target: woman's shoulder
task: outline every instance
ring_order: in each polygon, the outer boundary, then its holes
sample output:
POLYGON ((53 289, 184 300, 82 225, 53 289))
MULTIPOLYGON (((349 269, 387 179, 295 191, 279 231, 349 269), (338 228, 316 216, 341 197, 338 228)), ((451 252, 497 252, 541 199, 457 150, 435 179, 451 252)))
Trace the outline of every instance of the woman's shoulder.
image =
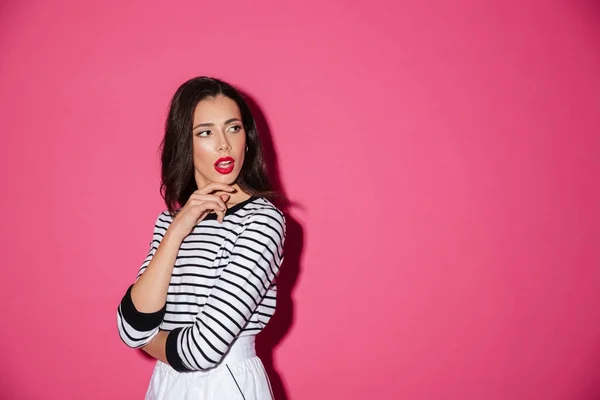
POLYGON ((250 226, 254 226, 258 229, 270 228, 269 231, 275 231, 279 233, 279 236, 285 235, 286 227, 286 219, 282 211, 278 207, 265 197, 256 197, 251 201, 247 207, 250 211, 248 214, 244 225, 248 227, 250 226))
POLYGON ((165 228, 169 226, 173 220, 173 217, 168 209, 165 209, 160 212, 156 218, 155 226, 158 227, 165 227, 165 228))
POLYGON ((273 203, 268 199, 264 197, 254 197, 250 204, 252 205, 248 208, 252 208, 252 216, 258 217, 265 216, 273 218, 279 220, 285 221, 285 217, 282 211, 273 203))

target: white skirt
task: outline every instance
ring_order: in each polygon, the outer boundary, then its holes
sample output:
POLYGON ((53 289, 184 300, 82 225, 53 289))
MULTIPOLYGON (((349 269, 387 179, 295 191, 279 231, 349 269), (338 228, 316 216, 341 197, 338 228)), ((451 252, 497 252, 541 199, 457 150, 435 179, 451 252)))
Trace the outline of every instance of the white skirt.
POLYGON ((237 338, 221 362, 215 368, 206 371, 178 372, 168 365, 160 361, 156 363, 145 399, 152 400, 273 400, 270 383, 261 360, 256 356, 254 336, 237 338))

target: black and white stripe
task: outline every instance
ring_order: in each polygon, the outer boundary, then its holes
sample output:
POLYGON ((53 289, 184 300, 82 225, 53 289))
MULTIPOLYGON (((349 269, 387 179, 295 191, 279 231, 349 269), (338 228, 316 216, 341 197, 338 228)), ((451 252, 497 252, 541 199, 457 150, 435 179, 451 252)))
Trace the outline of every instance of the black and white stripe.
MULTIPOLYGON (((128 290, 118 309, 118 325, 121 338, 129 347, 141 347, 148 343, 159 329, 171 331, 167 340, 167 358, 172 367, 180 371, 209 369, 217 365, 237 337, 258 334, 276 311, 276 287, 275 280, 282 262, 286 228, 284 215, 267 199, 254 197, 228 210, 223 224, 218 223, 214 214, 199 223, 182 243, 177 257, 171 279, 165 308, 157 313, 149 314, 138 313, 132 303, 128 290)), ((166 211, 157 218, 149 252, 140 269, 136 281, 141 276, 150 262, 172 220, 166 211)))

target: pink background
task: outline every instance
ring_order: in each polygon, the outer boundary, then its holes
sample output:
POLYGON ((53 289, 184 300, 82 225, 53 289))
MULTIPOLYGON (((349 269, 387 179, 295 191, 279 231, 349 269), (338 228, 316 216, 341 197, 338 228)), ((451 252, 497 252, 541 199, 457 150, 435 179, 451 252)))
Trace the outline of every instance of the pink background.
POLYGON ((264 117, 259 117, 267 145, 275 150, 279 177, 288 196, 297 204, 290 209, 290 231, 278 313, 260 342, 279 399, 590 399, 600 399, 600 161, 600 3, 596 1, 296 1, 82 2, 4 1, 0 7, 0 91, 2 207, 0 301, 0 399, 140 399, 146 390, 153 363, 120 342, 116 328, 115 308, 146 254, 154 220, 163 207, 158 190, 158 148, 170 95, 187 78, 204 74, 222 77, 250 93, 264 117))

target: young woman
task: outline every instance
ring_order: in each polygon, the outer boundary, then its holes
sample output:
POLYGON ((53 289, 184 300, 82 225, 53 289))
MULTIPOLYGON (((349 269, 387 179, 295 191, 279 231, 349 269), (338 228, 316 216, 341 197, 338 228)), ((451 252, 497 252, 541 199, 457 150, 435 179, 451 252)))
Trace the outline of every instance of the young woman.
POLYGON ((141 348, 157 360, 146 396, 148 400, 184 399, 272 399, 269 381, 262 363, 255 353, 255 337, 266 325, 275 311, 276 295, 275 279, 282 263, 286 226, 284 215, 269 201, 274 194, 268 179, 257 129, 250 109, 238 91, 227 83, 213 78, 199 77, 185 82, 176 92, 171 103, 162 146, 162 177, 161 190, 167 209, 158 216, 148 254, 133 283, 126 292, 117 310, 117 320, 120 337, 130 348, 141 348))

